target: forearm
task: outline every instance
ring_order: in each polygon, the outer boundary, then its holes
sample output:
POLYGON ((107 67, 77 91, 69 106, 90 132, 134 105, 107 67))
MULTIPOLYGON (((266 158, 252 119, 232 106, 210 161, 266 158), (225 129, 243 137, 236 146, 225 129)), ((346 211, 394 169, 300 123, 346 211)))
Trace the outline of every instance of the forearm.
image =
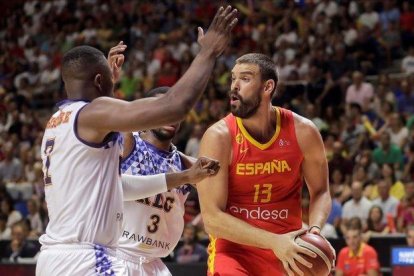
POLYGON ((331 197, 328 190, 321 192, 314 195, 310 198, 309 221, 309 225, 310 227, 315 225, 320 227, 321 228, 323 227, 331 210, 332 203, 331 201, 331 197))
POLYGON ((121 176, 123 192, 124 196, 124 201, 131 201, 146 198, 161 193, 168 191, 167 182, 167 178, 165 174, 159 174, 155 175, 143 176, 130 175, 122 174, 121 176))
POLYGON ((185 73, 173 87, 172 86, 166 95, 168 98, 167 104, 170 106, 179 106, 183 111, 176 120, 182 120, 184 118, 201 96, 207 85, 214 67, 215 61, 215 56, 203 49, 194 59, 191 65, 185 73))
POLYGON ((156 195, 190 182, 190 177, 188 171, 183 171, 181 172, 171 173, 151 175, 142 176, 134 175, 130 175, 122 174, 121 178, 122 182, 122 186, 124 195, 124 201, 128 201, 140 199, 156 195))
POLYGON ((246 222, 221 211, 212 214, 208 214, 210 215, 203 214, 203 222, 207 232, 215 238, 220 238, 228 240, 237 243, 250 246, 266 249, 271 249, 271 244, 269 241, 273 238, 275 234, 253 226, 247 223, 246 222), (235 232, 234 229, 239 229, 235 232))

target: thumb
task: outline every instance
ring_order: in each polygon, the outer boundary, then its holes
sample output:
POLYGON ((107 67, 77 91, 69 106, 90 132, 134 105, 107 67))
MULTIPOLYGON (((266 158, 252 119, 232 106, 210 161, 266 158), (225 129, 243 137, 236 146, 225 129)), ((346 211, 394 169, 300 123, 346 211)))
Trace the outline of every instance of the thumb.
POLYGON ((298 236, 305 233, 307 230, 308 229, 301 229, 291 232, 290 233, 291 235, 294 239, 298 236))
POLYGON ((198 40, 199 40, 204 36, 204 32, 202 28, 200 27, 198 27, 198 40))

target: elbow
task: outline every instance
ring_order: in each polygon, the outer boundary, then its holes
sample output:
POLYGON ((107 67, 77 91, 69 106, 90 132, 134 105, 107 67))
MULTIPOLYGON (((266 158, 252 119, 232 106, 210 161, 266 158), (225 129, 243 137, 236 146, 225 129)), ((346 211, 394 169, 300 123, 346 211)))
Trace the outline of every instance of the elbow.
POLYGON ((217 223, 215 221, 214 216, 206 214, 203 214, 203 218, 204 228, 206 232, 207 233, 212 236, 217 237, 217 235, 219 232, 217 227, 217 223))

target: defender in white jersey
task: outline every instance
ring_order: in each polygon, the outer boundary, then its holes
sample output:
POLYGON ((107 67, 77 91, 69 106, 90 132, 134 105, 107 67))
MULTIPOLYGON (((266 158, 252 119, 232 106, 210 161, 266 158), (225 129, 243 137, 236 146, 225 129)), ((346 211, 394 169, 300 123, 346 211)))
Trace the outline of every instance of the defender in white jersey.
MULTIPOLYGON (((62 103, 57 111, 48 122, 42 143, 42 154, 45 188, 50 220, 45 233, 40 239, 42 246, 36 269, 36 275, 121 275, 127 273, 122 265, 114 256, 120 235, 123 216, 123 198, 144 196, 142 186, 143 180, 136 177, 123 177, 121 182, 119 163, 122 141, 119 132, 129 132, 158 127, 182 120, 205 89, 216 58, 226 47, 229 42, 230 32, 236 23, 236 11, 230 7, 219 10, 205 36, 200 29, 198 40, 202 48, 190 67, 181 79, 162 97, 138 100, 129 102, 113 99, 113 84, 119 76, 119 72, 124 60, 123 53, 127 47, 121 43, 110 50, 109 64, 102 52, 92 47, 84 46, 75 47, 64 55, 62 65, 62 76, 69 101, 62 103)), ((180 183, 183 179, 169 174, 155 178, 167 191, 167 183, 180 183)), ((209 169, 205 167, 198 171, 204 176, 209 169)), ((215 166, 214 162, 209 162, 206 166, 215 166)))
MULTIPOLYGON (((159 258, 168 256, 176 246, 182 234, 184 225, 184 204, 191 188, 188 184, 173 188, 165 192, 143 199, 124 202, 124 219, 122 235, 119 241, 117 256, 125 261, 130 275, 155 275, 160 276, 171 275, 168 269, 159 258)), ((184 167, 181 155, 171 142, 180 124, 176 124, 142 132, 129 133, 125 135, 125 154, 121 164, 122 173, 133 175, 151 175, 175 171, 182 171, 184 167)), ((168 91, 169 87, 159 87, 148 92, 146 96, 151 97, 160 96, 168 91)))

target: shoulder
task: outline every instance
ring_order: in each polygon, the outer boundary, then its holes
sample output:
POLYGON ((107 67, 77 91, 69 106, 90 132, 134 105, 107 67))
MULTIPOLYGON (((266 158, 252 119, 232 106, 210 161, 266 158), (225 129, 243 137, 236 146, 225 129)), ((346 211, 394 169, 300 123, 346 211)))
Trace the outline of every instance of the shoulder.
POLYGON ((367 244, 364 244, 364 248, 363 250, 365 254, 373 255, 377 255, 377 253, 375 249, 371 246, 367 244))
POLYGON ((203 140, 208 139, 220 139, 220 143, 221 142, 225 141, 221 139, 224 139, 229 140, 230 135, 230 131, 225 121, 222 119, 211 126, 207 129, 203 136, 203 140))
POLYGON ((341 258, 345 258, 349 253, 349 248, 347 247, 343 248, 342 248, 339 253, 338 259, 341 258))
POLYGON ((295 130, 298 143, 301 148, 303 153, 307 153, 310 149, 311 151, 315 149, 319 151, 321 150, 320 146, 323 146, 322 139, 318 130, 314 123, 310 120, 297 114, 292 112, 294 120, 295 126, 295 130))

